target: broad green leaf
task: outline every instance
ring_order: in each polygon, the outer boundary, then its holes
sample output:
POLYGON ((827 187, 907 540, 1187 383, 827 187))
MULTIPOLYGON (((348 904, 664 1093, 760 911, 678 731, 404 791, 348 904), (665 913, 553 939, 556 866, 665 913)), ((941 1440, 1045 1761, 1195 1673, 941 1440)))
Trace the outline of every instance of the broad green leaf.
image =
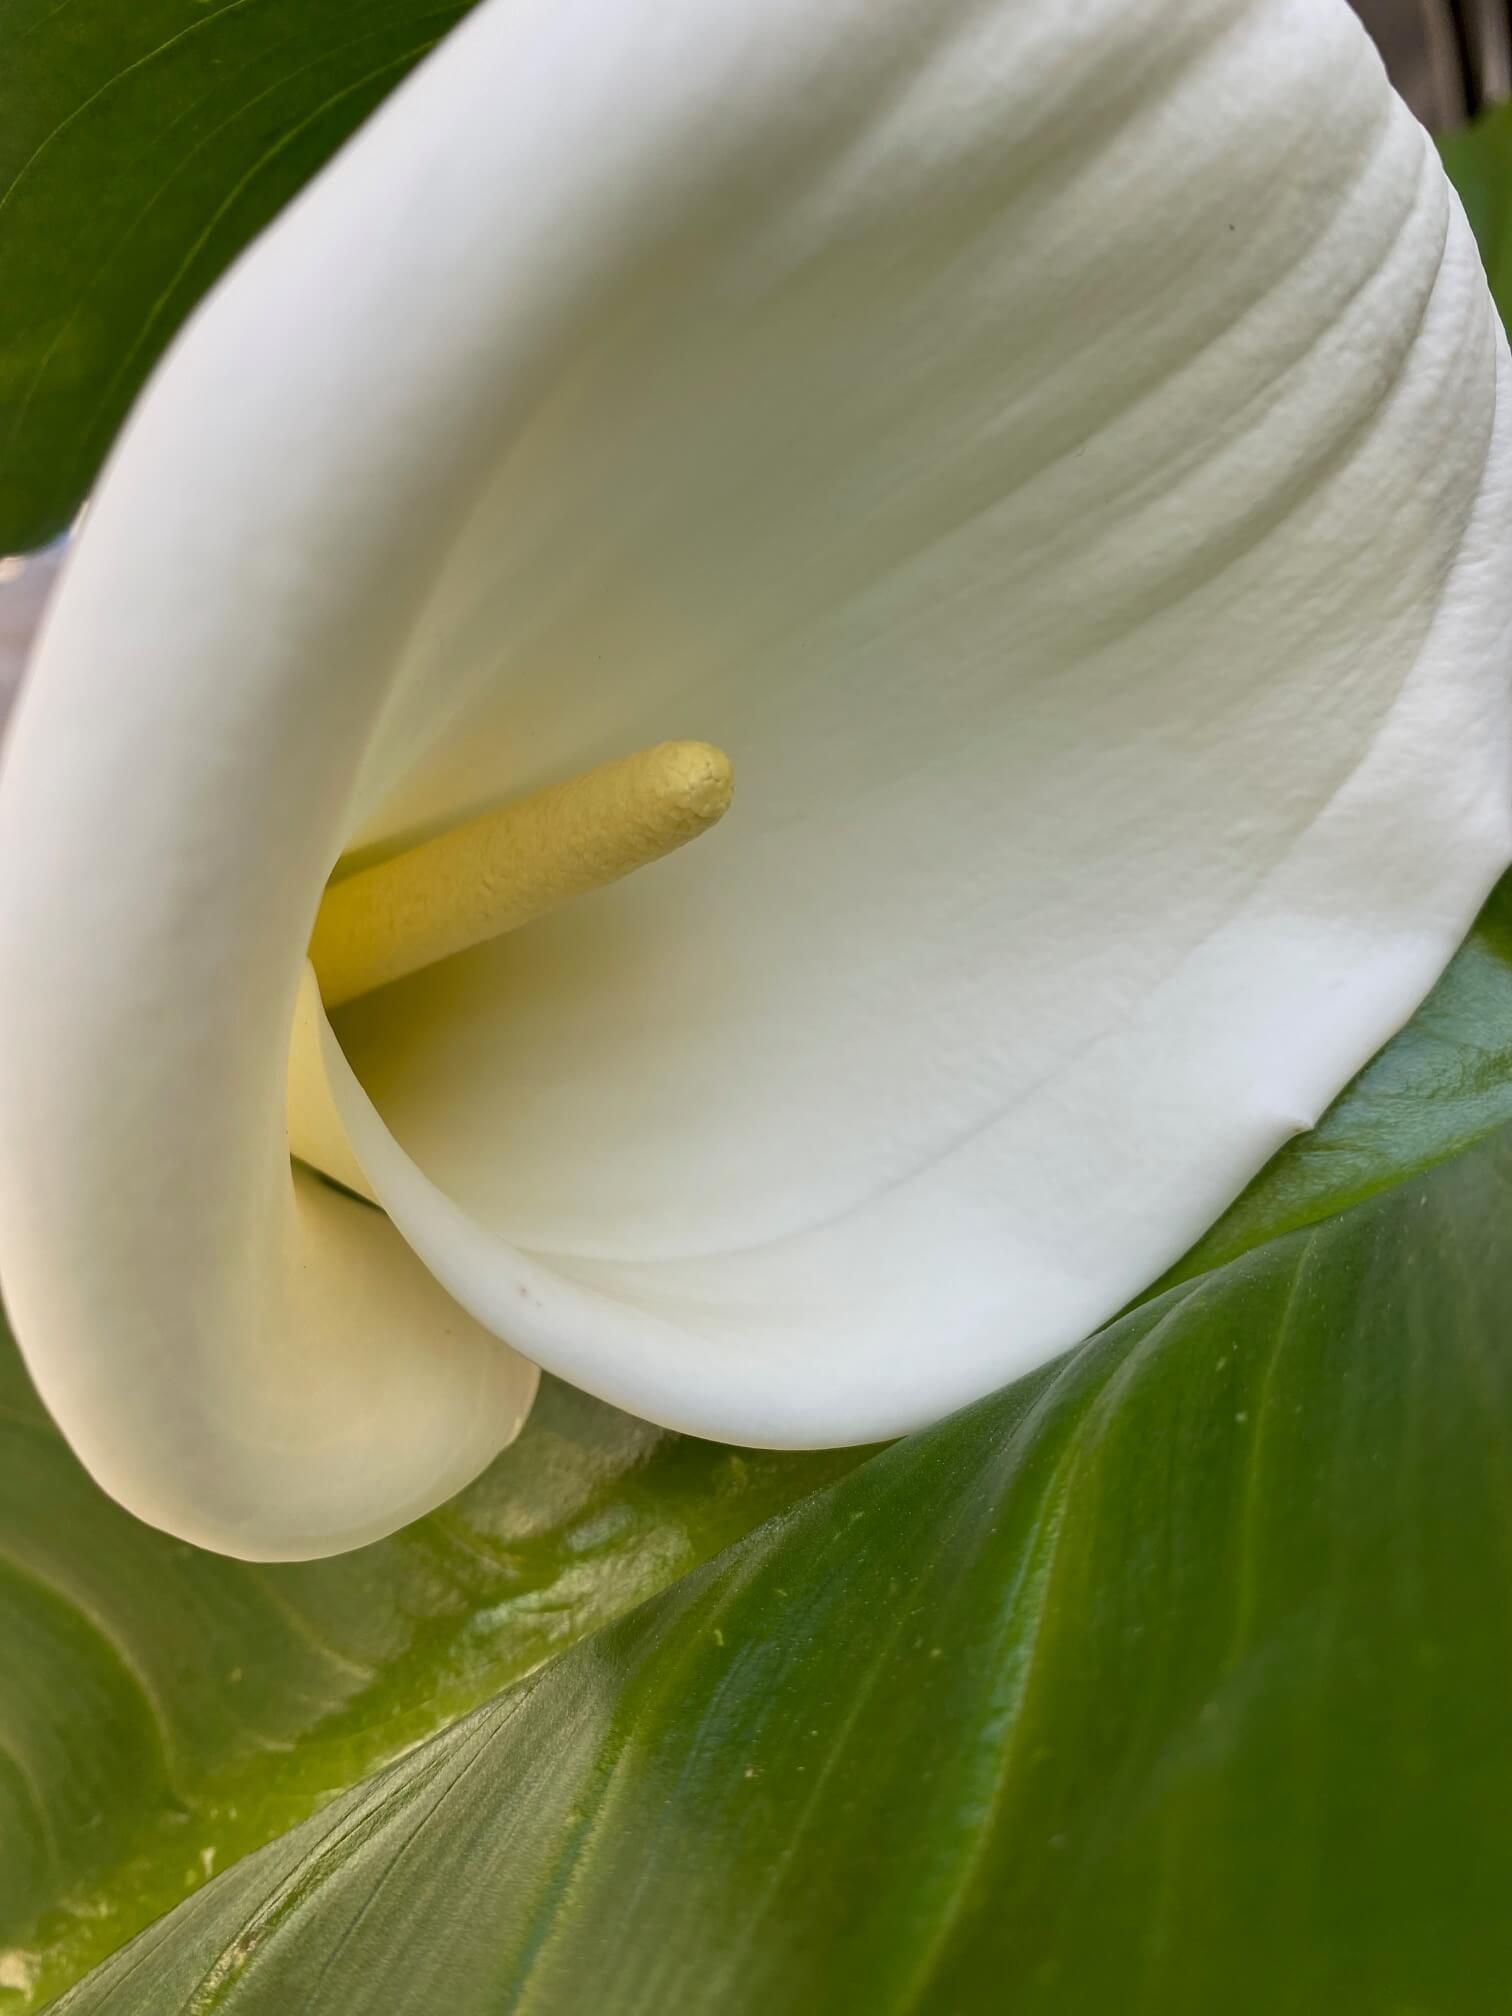
POLYGON ((221 271, 467 8, 468 0, 38 0, 0 0, 0 302, 0 554, 23 550, 56 534, 77 510, 136 391, 181 320, 221 271))
POLYGON ((452 1505, 385 1542, 333 1561, 259 1568, 205 1554, 138 1524, 93 1487, 45 1416, 7 1339, 0 1335, 0 2011, 31 2007, 222 1868, 577 1637, 625 1610, 805 1491, 856 1461, 854 1453, 802 1458, 749 1453, 668 1435, 548 1380, 523 1439, 452 1505))
POLYGON ((284 2016, 284 2012, 681 2016, 904 2016, 1088 2016, 1088 2012, 1492 2016, 1512 1980, 1512 1604, 1512 1131, 1321 1226, 1277 1241, 1133 1314, 1063 1364, 885 1452, 524 1682, 198 1894, 59 2004, 66 2016, 284 2016))
POLYGON ((1482 116, 1473 125, 1439 139, 1439 149, 1446 171, 1459 192, 1485 264, 1492 291, 1504 321, 1512 319, 1512 104, 1502 104, 1482 116))

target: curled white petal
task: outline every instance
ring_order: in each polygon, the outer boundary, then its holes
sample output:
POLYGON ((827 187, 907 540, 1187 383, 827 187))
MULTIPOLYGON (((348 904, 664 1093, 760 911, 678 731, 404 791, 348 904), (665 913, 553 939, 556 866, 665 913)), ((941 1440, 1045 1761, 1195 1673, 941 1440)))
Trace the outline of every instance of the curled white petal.
POLYGON ((440 1494, 518 1414, 513 1374, 478 1408, 490 1333, 616 1402, 697 1432, 771 1444, 859 1440, 921 1423, 1068 1345, 1160 1271, 1413 1009, 1508 858, 1512 491, 1505 350, 1461 211, 1342 0, 1056 1, 494 0, 473 15, 219 288, 172 351, 119 444, 59 600, 0 786, 0 951, 32 984, 0 998, 0 1277, 44 1394, 111 1489, 195 1538, 256 1532, 258 1463, 239 1451, 224 1494, 225 1386, 262 1426, 270 1546, 340 1545, 440 1494), (356 1420, 373 1380, 330 1295, 306 1295, 278 1126, 309 927, 330 868, 611 755, 685 734, 719 741, 736 759, 738 803, 716 835, 546 922, 325 1018, 306 992, 291 1074, 294 1148, 385 1207, 436 1299, 386 1326, 382 1420, 356 1420), (341 1501, 286 1395, 336 1322, 318 1418, 347 1427, 341 1501), (270 1308, 301 1349, 270 1347, 270 1308))
POLYGON ((19 688, 25 664, 57 574, 63 548, 57 546, 37 552, 0 558, 0 733, 3 728, 19 688))

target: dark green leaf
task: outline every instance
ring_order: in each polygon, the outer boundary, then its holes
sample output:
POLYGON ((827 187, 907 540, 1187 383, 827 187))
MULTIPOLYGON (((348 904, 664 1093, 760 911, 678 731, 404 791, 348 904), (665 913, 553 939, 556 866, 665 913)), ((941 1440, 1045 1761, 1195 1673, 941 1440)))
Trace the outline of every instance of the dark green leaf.
POLYGON ((1441 138, 1439 145, 1444 166, 1459 193, 1482 254, 1493 292, 1504 321, 1512 320, 1512 104, 1501 104, 1469 127, 1441 138))
POLYGON ((893 1448, 473 1715, 196 1896, 62 2003, 69 2016, 284 2016, 284 2012, 566 2016, 751 2016, 1155 2012, 1162 2016, 1489 2016, 1505 2008, 1512 1971, 1512 1604, 1512 1134, 1507 1132, 1323 1226, 1279 1240, 1133 1314, 1062 1365, 893 1448))
POLYGON ((0 303, 0 554, 37 545, 63 528, 79 505, 136 391, 180 321, 226 265, 323 163, 405 73, 464 13, 470 0, 60 0, 0 0, 0 303))
POLYGON ((856 1457, 803 1458, 744 1453, 663 1433, 548 1380, 522 1441, 448 1508, 387 1541, 333 1561, 262 1568, 210 1556, 141 1526, 92 1487, 37 1403, 10 1343, 0 1333, 0 2010, 31 2006, 229 1863, 588 1630, 619 1614, 856 1457))

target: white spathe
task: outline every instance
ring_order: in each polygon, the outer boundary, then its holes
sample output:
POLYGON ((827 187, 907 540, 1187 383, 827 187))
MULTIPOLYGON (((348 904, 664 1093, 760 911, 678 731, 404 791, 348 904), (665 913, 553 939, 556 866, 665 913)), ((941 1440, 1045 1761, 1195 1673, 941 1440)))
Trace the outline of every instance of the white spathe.
POLYGON ((62 550, 58 545, 26 555, 0 557, 0 736, 3 732, 40 618, 57 577, 62 550))
POLYGON ((0 785, 0 1283, 41 1392, 100 1481, 145 1518, 233 1553, 290 1556, 354 1545, 447 1495, 517 1430, 539 1363, 626 1407, 697 1433, 778 1446, 869 1439, 922 1424, 1068 1346, 1161 1271, 1411 1012, 1511 853, 1512 477, 1506 350, 1459 206, 1342 0, 487 0, 214 291, 155 375, 110 461, 34 662, 0 785), (679 735, 719 741, 737 763, 737 804, 718 832, 636 879, 324 1020, 302 957, 329 872, 604 758, 679 735), (387 1214, 290 1170, 288 1142, 387 1214))

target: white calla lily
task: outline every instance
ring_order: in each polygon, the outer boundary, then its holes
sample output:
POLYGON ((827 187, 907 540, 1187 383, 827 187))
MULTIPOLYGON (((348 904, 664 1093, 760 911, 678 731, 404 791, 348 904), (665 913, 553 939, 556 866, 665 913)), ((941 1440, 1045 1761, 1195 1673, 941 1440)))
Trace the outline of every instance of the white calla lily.
POLYGON ((1343 0, 488 0, 214 290, 153 378, 106 469, 35 658, 0 782, 0 1282, 41 1392, 99 1480, 145 1518, 236 1554, 294 1556, 359 1543, 446 1496, 516 1433, 540 1364, 646 1416, 705 1435, 783 1446, 881 1438, 931 1419, 1070 1345, 1157 1274, 1413 1010, 1508 858, 1512 498, 1506 352, 1462 213, 1343 0), (676 737, 710 738, 735 760, 734 810, 697 845, 549 917, 326 1014, 304 955, 327 879, 601 762, 676 737), (290 1167, 289 1148, 383 1210, 290 1167))

